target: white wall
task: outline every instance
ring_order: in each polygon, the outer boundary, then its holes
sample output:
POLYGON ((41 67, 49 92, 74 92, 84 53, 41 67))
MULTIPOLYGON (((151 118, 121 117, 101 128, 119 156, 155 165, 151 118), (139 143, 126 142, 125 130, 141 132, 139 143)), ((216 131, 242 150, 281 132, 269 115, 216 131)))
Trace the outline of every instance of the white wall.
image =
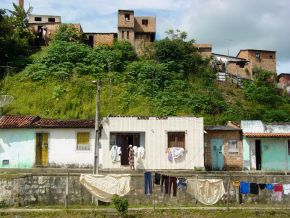
POLYGON ((137 117, 111 117, 103 119, 103 129, 101 139, 103 154, 102 168, 120 168, 121 166, 120 162, 112 163, 110 156, 110 132, 145 132, 145 159, 137 161, 135 157, 135 164, 136 168, 143 169, 192 169, 195 167, 204 167, 204 150, 203 127, 203 118, 185 117, 169 117, 166 119, 158 119, 155 117, 150 117, 149 120, 143 119, 137 119, 137 117), (184 157, 171 162, 167 158, 167 131, 185 131, 185 147, 186 153, 184 157))
POLYGON ((81 167, 93 166, 94 143, 94 139, 95 135, 93 129, 36 129, 35 132, 45 132, 49 133, 48 142, 48 161, 51 166, 58 165, 56 166, 75 165, 81 167), (77 142, 77 132, 87 132, 88 130, 90 133, 90 150, 86 151, 80 151, 76 150, 77 142))

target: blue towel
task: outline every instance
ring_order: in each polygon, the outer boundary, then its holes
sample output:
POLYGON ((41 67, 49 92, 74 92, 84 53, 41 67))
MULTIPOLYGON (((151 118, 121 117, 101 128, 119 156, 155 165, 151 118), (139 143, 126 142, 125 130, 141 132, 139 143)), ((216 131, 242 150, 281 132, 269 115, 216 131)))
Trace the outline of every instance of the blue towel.
POLYGON ((243 194, 249 194, 250 192, 250 183, 246 182, 240 182, 240 193, 243 194))
POLYGON ((266 190, 273 190, 273 184, 266 184, 266 190))

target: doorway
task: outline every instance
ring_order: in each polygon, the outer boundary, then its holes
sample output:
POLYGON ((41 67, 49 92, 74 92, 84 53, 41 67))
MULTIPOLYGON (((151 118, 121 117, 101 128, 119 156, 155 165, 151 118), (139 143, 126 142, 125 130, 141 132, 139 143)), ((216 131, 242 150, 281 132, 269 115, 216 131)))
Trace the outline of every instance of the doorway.
POLYGON ((261 170, 261 140, 255 140, 255 146, 256 162, 256 170, 261 170))
POLYGON ((129 165, 129 159, 128 161, 129 153, 129 145, 140 147, 140 134, 138 133, 116 133, 116 143, 118 147, 121 147, 121 153, 122 151, 121 158, 121 164, 122 166, 126 166, 129 165))
POLYGON ((36 133, 36 162, 35 160, 36 166, 47 166, 48 164, 48 133, 36 133))
POLYGON ((223 170, 224 168, 224 158, 223 149, 224 151, 223 145, 224 147, 223 139, 212 139, 211 142, 211 150, 212 168, 214 170, 223 170))

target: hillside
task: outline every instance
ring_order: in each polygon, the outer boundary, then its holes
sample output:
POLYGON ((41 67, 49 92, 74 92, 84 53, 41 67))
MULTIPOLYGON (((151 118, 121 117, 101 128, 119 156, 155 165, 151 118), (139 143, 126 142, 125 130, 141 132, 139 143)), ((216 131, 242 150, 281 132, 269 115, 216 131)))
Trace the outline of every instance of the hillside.
POLYGON ((22 114, 39 115, 43 117, 70 119, 74 118, 81 119, 95 118, 95 98, 96 88, 92 81, 97 79, 101 81, 101 116, 117 115, 161 116, 176 115, 191 115, 205 117, 205 124, 223 124, 228 120, 237 121, 244 119, 261 119, 265 121, 290 121, 290 98, 282 93, 276 94, 274 84, 269 80, 271 74, 262 70, 257 70, 257 75, 254 82, 245 83, 244 89, 238 88, 235 84, 227 83, 218 83, 215 79, 215 73, 209 66, 208 60, 202 59, 192 46, 193 39, 186 41, 183 35, 177 36, 175 34, 157 42, 145 50, 143 57, 137 57, 129 43, 123 42, 116 42, 113 47, 101 46, 93 49, 79 42, 66 39, 53 41, 49 46, 44 48, 30 56, 31 64, 27 65, 22 71, 7 76, 1 79, 0 93, 12 95, 16 98, 12 104, 4 109, 4 114, 22 114))

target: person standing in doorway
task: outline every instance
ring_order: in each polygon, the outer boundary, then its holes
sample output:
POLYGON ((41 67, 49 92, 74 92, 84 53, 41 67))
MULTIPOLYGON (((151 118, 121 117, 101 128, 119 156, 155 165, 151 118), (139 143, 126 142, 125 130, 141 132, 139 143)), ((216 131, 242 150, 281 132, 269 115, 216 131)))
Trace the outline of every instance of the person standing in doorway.
POLYGON ((134 167, 134 150, 132 145, 129 145, 129 156, 128 157, 130 169, 132 170, 136 169, 134 167))

